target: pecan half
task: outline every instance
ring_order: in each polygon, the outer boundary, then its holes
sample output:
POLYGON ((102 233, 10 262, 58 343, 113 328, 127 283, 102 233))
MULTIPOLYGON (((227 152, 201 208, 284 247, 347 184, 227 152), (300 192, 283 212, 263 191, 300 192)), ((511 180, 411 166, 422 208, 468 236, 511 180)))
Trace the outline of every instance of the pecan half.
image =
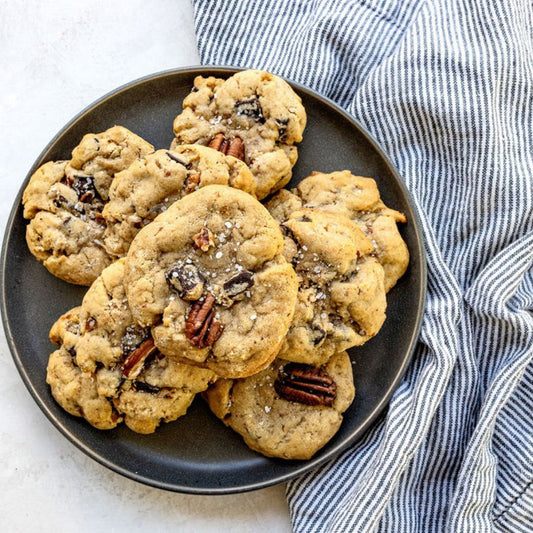
POLYGON ((194 264, 190 263, 190 264, 179 265, 166 272, 165 277, 170 287, 178 291, 179 296, 185 300, 197 300, 202 296, 204 288, 205 278, 194 264))
POLYGON ((295 363, 289 363, 280 368, 278 377, 274 383, 274 387, 277 393, 286 400, 312 406, 324 405, 325 406, 332 406, 336 396, 336 384, 333 380, 325 371, 320 368, 310 365, 295 363))
POLYGON ((240 137, 236 137, 233 139, 231 141, 225 138, 224 134, 218 133, 210 142, 208 145, 209 147, 221 152, 226 155, 232 156, 243 161, 245 157, 244 144, 240 137))
POLYGON ((203 300, 195 302, 192 306, 186 321, 186 327, 185 331, 186 337, 191 343, 199 348, 203 348, 210 346, 216 342, 222 333, 223 329, 223 325, 215 318, 215 311, 214 307, 215 301, 215 297, 209 291, 203 300))
POLYGON ((148 357, 155 354, 158 350, 155 346, 152 338, 151 338, 141 343, 139 347, 129 354, 122 364, 120 368, 121 371, 124 376, 129 379, 135 379, 141 372, 148 357))
POLYGON ((194 247, 204 252, 208 251, 210 247, 214 246, 215 242, 214 241, 214 237, 211 231, 204 227, 199 233, 193 236, 194 247))

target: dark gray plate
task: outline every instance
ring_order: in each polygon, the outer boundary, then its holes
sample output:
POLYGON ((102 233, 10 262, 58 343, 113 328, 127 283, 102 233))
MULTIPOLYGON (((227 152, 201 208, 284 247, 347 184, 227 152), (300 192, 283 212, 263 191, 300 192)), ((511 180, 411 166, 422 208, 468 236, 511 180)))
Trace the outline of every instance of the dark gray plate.
POLYGON ((426 278, 424 249, 418 218, 404 185, 391 164, 377 145, 358 123, 332 103, 306 88, 293 84, 302 98, 308 115, 308 123, 291 187, 314 170, 327 171, 347 169, 376 179, 386 204, 405 213, 409 221, 401 230, 411 252, 411 262, 406 274, 389 294, 388 317, 379 335, 362 347, 353 350, 356 400, 346 414, 342 427, 334 439, 310 461, 303 462, 268 459, 249 450, 240 438, 211 414, 200 398, 196 398, 187 415, 170 424, 165 424, 154 434, 142 437, 123 426, 108 432, 95 430, 83 420, 69 415, 55 403, 45 382, 47 359, 53 347, 48 340, 48 329, 61 314, 81 302, 85 289, 70 285, 52 276, 30 255, 25 242, 25 227, 20 198, 30 176, 44 161, 66 159, 85 133, 102 131, 116 124, 129 128, 159 148, 168 147, 173 137, 172 120, 180 112, 183 98, 189 92, 195 76, 212 74, 225 78, 236 70, 227 68, 207 67, 164 72, 132 82, 97 101, 68 123, 45 149, 32 168, 22 186, 8 222, 2 252, 2 313, 6 335, 16 364, 25 384, 44 413, 63 434, 88 455, 115 471, 138 481, 157 487, 175 491, 209 494, 240 492, 259 488, 287 480, 305 472, 330 459, 362 436, 386 405, 403 374, 416 343, 424 307, 426 278))

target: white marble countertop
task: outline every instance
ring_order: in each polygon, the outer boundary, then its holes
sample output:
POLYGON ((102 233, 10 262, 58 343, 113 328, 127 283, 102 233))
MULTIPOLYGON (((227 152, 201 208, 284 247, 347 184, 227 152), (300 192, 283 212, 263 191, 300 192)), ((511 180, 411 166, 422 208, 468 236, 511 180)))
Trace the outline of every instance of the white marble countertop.
MULTIPOLYGON (((124 0, 111 2, 107 0, 0 0, 0 125, 1 164, 0 169, 0 223, 3 231, 15 197, 28 170, 47 143, 75 114, 108 91, 139 77, 170 68, 199 64, 196 50, 191 7, 188 0, 124 0)), ((286 532, 291 530, 283 485, 243 494, 223 496, 201 496, 172 493, 148 487, 120 476, 87 457, 58 432, 41 412, 26 389, 15 367, 2 330, 0 341, 0 530, 6 532, 40 532, 145 531, 216 532, 221 531, 286 532)))

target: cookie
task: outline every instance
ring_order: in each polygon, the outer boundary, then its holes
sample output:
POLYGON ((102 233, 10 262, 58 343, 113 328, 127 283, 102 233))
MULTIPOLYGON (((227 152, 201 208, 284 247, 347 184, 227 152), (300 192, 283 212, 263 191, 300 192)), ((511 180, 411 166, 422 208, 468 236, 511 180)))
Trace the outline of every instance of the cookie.
POLYGON ((371 178, 356 176, 346 170, 327 174, 316 171, 300 182, 297 188, 292 191, 293 196, 289 202, 290 191, 282 191, 282 195, 272 200, 268 207, 272 213, 287 209, 282 205, 290 202, 292 210, 297 205, 343 214, 357 223, 371 240, 378 260, 385 270, 385 287, 388 292, 404 274, 409 264, 409 251, 399 232, 397 223, 405 223, 406 219, 404 214, 386 206, 381 199, 376 182, 371 178))
POLYGON ((50 387, 52 395, 58 404, 71 415, 84 418, 96 428, 104 430, 116 427, 122 420, 110 401, 104 396, 99 394, 98 376, 92 373, 81 371, 74 361, 75 346, 80 334, 79 306, 64 314, 52 327, 50 334, 50 338, 54 343, 60 345, 59 349, 50 354, 47 369, 46 381, 50 387))
POLYGON ((305 460, 309 459, 333 437, 341 425, 344 411, 352 404, 355 392, 350 358, 345 351, 333 356, 326 365, 319 367, 288 362, 278 358, 265 370, 247 378, 235 380, 223 379, 214 384, 204 395, 213 413, 241 436, 250 448, 268 457, 305 460))
POLYGON ((124 270, 124 258, 107 267, 86 293, 81 306, 64 315, 52 327, 49 338, 61 347, 50 356, 47 378, 56 401, 71 414, 83 417, 94 426, 100 429, 111 429, 123 420, 130 429, 140 433, 152 433, 162 421, 172 421, 184 414, 198 392, 202 391, 217 378, 211 371, 176 362, 161 355, 154 346, 149 330, 137 327, 133 322, 123 286, 124 270))
POLYGON ((72 153, 72 160, 45 163, 32 176, 23 194, 24 217, 30 220, 26 233, 26 240, 31 253, 54 275, 73 284, 90 285, 112 260, 104 247, 105 223, 102 212, 114 173, 125 169, 137 158, 153 150, 152 146, 124 128, 117 126, 102 133, 86 135, 72 153))
POLYGON ((205 185, 214 184, 229 185, 254 195, 255 181, 250 171, 242 161, 201 145, 180 145, 171 151, 159 150, 135 161, 125 170, 116 175, 110 188, 109 199, 102 212, 107 224, 104 241, 107 252, 113 256, 120 257, 126 254, 133 239, 139 230, 168 208, 173 202, 205 185))
POLYGON ((126 168, 137 159, 154 150, 152 145, 122 126, 115 126, 99 134, 86 134, 78 146, 72 151, 70 165, 73 174, 90 179, 97 193, 103 201, 107 200, 110 186, 115 175, 126 168))
POLYGON ((291 212, 292 208, 298 206, 292 200, 297 197, 289 193, 281 195, 288 199, 285 205, 279 198, 273 211, 285 235, 284 256, 293 266, 298 276, 299 288, 294 317, 279 354, 282 359, 316 365, 325 364, 333 354, 364 343, 378 333, 386 317, 386 297, 383 268, 374 256, 374 246, 357 224, 344 215, 310 208, 298 208, 291 212))
POLYGON ((256 180, 256 194, 258 199, 263 199, 289 182, 297 156, 296 143, 301 141, 306 122, 306 114, 300 98, 284 80, 272 74, 257 70, 246 70, 237 73, 225 80, 212 77, 205 78, 200 76, 194 80, 194 87, 183 103, 183 112, 174 120, 175 145, 197 143, 210 146, 240 158, 248 165, 256 180))
POLYGON ((292 267, 282 256, 283 238, 278 225, 261 204, 247 193, 226 186, 208 185, 186 196, 172 205, 138 233, 131 245, 126 261, 126 291, 134 319, 140 326, 151 327, 156 346, 165 355, 206 367, 223 377, 244 377, 260 370, 273 360, 280 348, 293 316, 297 292, 297 277, 292 267))

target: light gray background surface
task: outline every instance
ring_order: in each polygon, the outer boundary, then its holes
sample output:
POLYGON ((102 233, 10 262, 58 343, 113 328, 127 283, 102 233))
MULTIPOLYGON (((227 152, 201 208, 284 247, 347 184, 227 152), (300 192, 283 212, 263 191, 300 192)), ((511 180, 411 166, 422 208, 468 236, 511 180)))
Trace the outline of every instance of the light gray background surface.
MULTIPOLYGON (((0 0, 0 224, 3 231, 15 197, 29 168, 52 137, 78 112, 105 93, 136 78, 169 68, 197 65, 199 61, 196 50, 191 8, 188 0, 91 0, 23 0, 0 0)), ((86 456, 62 436, 44 416, 27 391, 14 365, 2 329, 0 338, 0 530, 7 532, 89 532, 101 530, 112 532, 128 531, 231 532, 287 532, 291 530, 283 485, 245 494, 225 496, 197 496, 172 493, 144 486, 110 471, 86 456)))

